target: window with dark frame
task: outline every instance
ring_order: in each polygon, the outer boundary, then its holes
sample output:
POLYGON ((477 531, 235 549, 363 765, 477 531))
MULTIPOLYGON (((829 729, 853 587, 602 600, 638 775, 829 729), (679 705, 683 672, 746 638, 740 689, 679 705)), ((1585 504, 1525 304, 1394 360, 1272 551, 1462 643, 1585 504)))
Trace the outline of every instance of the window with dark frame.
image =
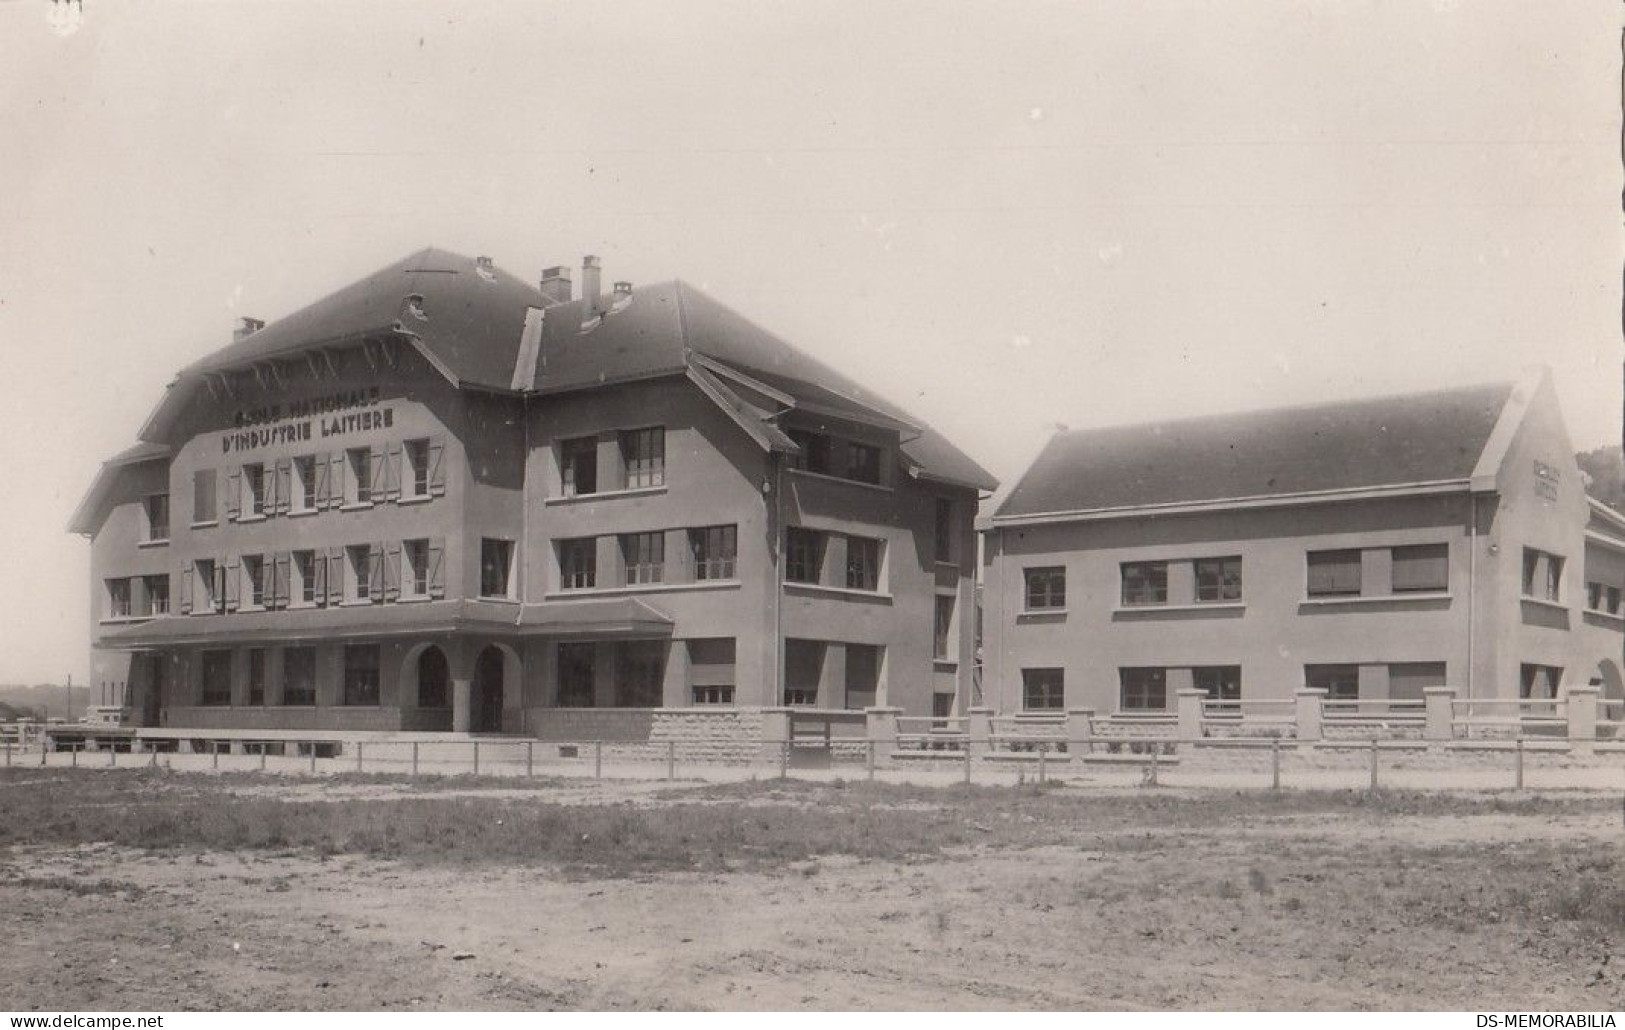
POLYGON ((169 496, 166 492, 147 495, 145 500, 146 526, 147 531, 146 540, 150 542, 167 541, 170 537, 170 523, 169 496))
POLYGON ((560 445, 560 458, 563 494, 567 497, 592 495, 598 493, 597 458, 597 441, 594 436, 563 441, 560 445))
POLYGON ((937 594, 935 598, 933 658, 937 661, 948 661, 951 657, 952 628, 956 604, 956 598, 952 595, 937 594))
POLYGON ((821 581, 826 536, 821 532, 801 527, 788 527, 786 541, 785 576, 787 582, 809 584, 817 584, 821 581))
POLYGON ((108 617, 113 618, 126 618, 132 616, 132 593, 131 580, 127 578, 115 578, 106 580, 106 585, 108 597, 108 617))
POLYGON ((299 502, 297 511, 311 511, 317 508, 317 473, 315 455, 296 456, 292 461, 293 474, 296 481, 296 489, 299 502))
POLYGON ((201 691, 200 704, 204 706, 230 706, 232 699, 232 652, 225 649, 209 649, 201 652, 201 691))
POLYGON ((410 597, 424 597, 428 595, 430 578, 429 569, 430 542, 426 539, 404 540, 403 551, 405 566, 403 580, 403 591, 410 597))
POLYGON ((298 596, 301 603, 307 605, 314 605, 319 599, 316 592, 315 551, 308 549, 295 551, 291 554, 294 573, 298 580, 298 596))
POLYGON ((570 590, 591 589, 596 586, 596 537, 560 540, 557 544, 561 575, 561 589, 570 590))
POLYGON ((218 499, 217 474, 215 469, 201 469, 194 472, 193 482, 194 494, 194 504, 193 523, 209 523, 216 522, 218 518, 218 499))
POLYGON ((1326 701, 1351 701, 1359 699, 1359 665, 1350 663, 1325 663, 1305 665, 1305 684, 1308 688, 1326 690, 1326 701))
POLYGON ((1060 668, 1031 668, 1022 670, 1023 690, 1023 711, 1060 711, 1065 710, 1064 670, 1060 668))
POLYGON ((737 528, 733 525, 692 528, 689 533, 696 580, 730 580, 736 577, 737 543, 737 528))
POLYGON ((1066 608, 1066 571, 1064 567, 1042 567, 1024 569, 1026 606, 1027 611, 1060 610, 1066 608))
POLYGON ((369 544, 348 546, 345 550, 349 575, 350 590, 348 596, 350 600, 369 600, 371 596, 372 576, 371 556, 373 551, 369 544))
POLYGON ((198 559, 194 565, 193 588, 196 597, 193 612, 223 612, 225 604, 224 570, 214 559, 198 559))
POLYGON ((1242 600, 1242 559, 1238 556, 1198 559, 1193 562, 1195 585, 1195 600, 1200 603, 1233 602, 1242 600))
POLYGON ((623 556, 625 585, 656 584, 663 582, 665 561, 664 550, 665 534, 660 531, 622 534, 620 540, 623 556))
POLYGON ((850 441, 847 446, 847 461, 845 477, 857 482, 878 485, 881 481, 881 448, 867 444, 850 441))
POLYGON ((1309 598, 1324 598, 1358 596, 1362 592, 1361 571, 1361 551, 1357 549, 1309 551, 1306 558, 1307 568, 1306 591, 1309 598))
POLYGON ((367 504, 372 502, 372 452, 368 447, 347 449, 346 458, 348 464, 345 502, 355 504, 367 504))
POLYGON ((286 647, 282 652, 283 676, 282 706, 313 706, 316 701, 316 648, 308 646, 286 647))
POLYGON ((792 457, 789 461, 789 467, 818 474, 831 474, 831 440, 828 436, 801 429, 788 429, 785 434, 800 447, 801 454, 792 457))
POLYGON ((495 598, 510 598, 512 586, 511 579, 512 571, 513 541, 495 538, 481 538, 481 566, 480 591, 482 597, 495 598))
POLYGON ((1168 587, 1167 561, 1150 562, 1130 562, 1121 564, 1121 602, 1124 607, 1158 605, 1168 603, 1168 587))
POLYGON ((243 515, 265 515, 266 499, 265 466, 261 463, 248 463, 242 466, 242 482, 245 495, 243 499, 243 515))
POLYGON ((1391 588, 1394 593, 1443 593, 1449 590, 1448 544, 1431 544, 1398 546, 1391 549, 1391 588))
POLYGON ((411 491, 408 497, 427 497, 430 490, 430 440, 424 438, 405 440, 403 448, 411 491))
POLYGON ((876 591, 879 587, 881 555, 881 540, 854 536, 849 536, 847 540, 846 587, 853 590, 876 591))
POLYGON ((665 438, 663 426, 621 432, 621 440, 626 476, 626 488, 631 489, 658 487, 665 484, 665 438))
POLYGON ((243 594, 241 601, 244 606, 257 608, 266 606, 266 575, 264 558, 260 555, 244 555, 242 559, 243 581, 243 594))
POLYGON ((1621 613, 1622 600, 1621 587, 1590 581, 1587 585, 1587 604, 1589 609, 1596 612, 1617 615, 1621 613))
POLYGON ((1167 709, 1167 669, 1160 667, 1122 667, 1120 671, 1120 711, 1128 712, 1163 711, 1167 709))
POLYGON ((345 706, 377 706, 380 702, 380 646, 376 644, 345 644, 343 653, 344 671, 342 702, 345 706))
POLYGON ((1525 597, 1553 602, 1561 602, 1561 588, 1564 557, 1533 548, 1525 547, 1523 561, 1523 593, 1525 597))
POLYGON ((1242 672, 1240 665, 1191 667, 1193 688, 1203 691, 1209 701, 1238 702, 1241 698, 1242 672))
POLYGON ((156 574, 145 577, 145 584, 148 601, 148 607, 151 614, 156 615, 167 614, 170 610, 170 582, 168 574, 156 574))
POLYGON ((1523 663, 1520 667, 1520 700, 1552 700, 1558 696, 1563 671, 1562 667, 1528 663, 1523 663))

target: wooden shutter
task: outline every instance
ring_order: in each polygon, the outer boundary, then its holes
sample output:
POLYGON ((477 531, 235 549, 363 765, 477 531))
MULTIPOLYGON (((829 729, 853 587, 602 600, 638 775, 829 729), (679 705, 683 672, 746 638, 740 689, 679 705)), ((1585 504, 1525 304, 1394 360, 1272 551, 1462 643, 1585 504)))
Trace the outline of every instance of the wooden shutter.
POLYGON ((394 443, 389 446, 385 467, 384 498, 391 501, 398 500, 401 495, 402 459, 402 449, 400 443, 394 443))
POLYGON ((436 538, 430 541, 428 560, 429 572, 429 595, 433 598, 443 598, 445 594, 445 587, 443 561, 443 538, 436 538))
POLYGON ((242 480, 241 467, 232 470, 226 482, 226 512, 228 520, 236 520, 239 515, 241 498, 242 480))
POLYGON ((272 555, 273 569, 271 599, 269 607, 280 609, 286 608, 289 604, 291 579, 290 572, 291 555, 285 552, 272 555))
POLYGON ((329 550, 326 561, 328 566, 327 583, 329 604, 340 604, 344 598, 344 572, 343 567, 344 553, 342 548, 335 547, 329 550))
POLYGON ((314 603, 319 606, 324 607, 328 604, 328 567, 329 563, 326 555, 318 550, 312 554, 311 569, 313 584, 312 598, 314 603))
POLYGON ((379 446, 372 449, 369 458, 369 500, 376 504, 386 499, 387 493, 387 453, 383 447, 379 446))
POLYGON ((383 602, 385 592, 383 550, 382 545, 378 544, 369 545, 367 560, 367 573, 369 588, 368 595, 370 600, 375 603, 383 602))
POLYGON ((312 457, 312 463, 316 480, 315 499, 315 507, 320 510, 329 507, 332 490, 332 480, 331 457, 326 454, 319 454, 312 457))
POLYGON ((184 564, 181 576, 179 596, 178 601, 179 609, 182 614, 190 614, 193 609, 193 577, 194 567, 192 562, 188 561, 184 564))
POLYGON ((273 488, 273 496, 275 500, 274 514, 285 514, 290 510, 292 497, 292 464, 290 458, 284 458, 277 461, 275 484, 273 488))
POLYGON ((431 495, 443 495, 446 491, 444 460, 444 438, 436 437, 431 439, 429 446, 429 491, 431 495))
POLYGON ((241 599, 240 584, 240 567, 238 561, 232 561, 225 569, 225 607, 228 612, 235 611, 239 608, 241 599))
POLYGON ((391 543, 386 549, 383 574, 383 592, 385 601, 393 601, 399 598, 401 592, 402 552, 400 543, 391 543))
POLYGON ((346 483, 346 468, 347 462, 345 452, 337 451, 328 456, 331 470, 329 502, 329 507, 337 508, 343 505, 347 496, 346 483))

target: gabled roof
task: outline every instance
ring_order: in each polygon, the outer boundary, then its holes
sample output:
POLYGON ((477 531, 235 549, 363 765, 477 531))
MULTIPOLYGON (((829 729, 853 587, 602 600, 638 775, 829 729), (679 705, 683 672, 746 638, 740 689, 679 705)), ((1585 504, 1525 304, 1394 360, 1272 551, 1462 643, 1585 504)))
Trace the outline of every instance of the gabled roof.
POLYGON ((1219 502, 1449 483, 1466 489, 1515 387, 1507 382, 1440 391, 1119 427, 1057 432, 994 516, 995 521, 1219 502))
POLYGON ((104 509, 118 482, 119 475, 123 469, 148 462, 168 459, 171 448, 161 444, 142 442, 125 449, 103 463, 92 485, 70 517, 69 532, 87 536, 94 534, 103 515, 104 509))

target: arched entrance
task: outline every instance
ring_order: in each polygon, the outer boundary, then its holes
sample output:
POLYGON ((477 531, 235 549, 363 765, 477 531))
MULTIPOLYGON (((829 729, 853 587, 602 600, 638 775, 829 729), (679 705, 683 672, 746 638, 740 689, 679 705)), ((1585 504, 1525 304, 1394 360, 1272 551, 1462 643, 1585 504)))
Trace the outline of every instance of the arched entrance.
POLYGON ((1598 688, 1601 705, 1600 718, 1613 721, 1625 718, 1625 679, 1617 663, 1610 659, 1605 659, 1600 662, 1589 683, 1598 688))
POLYGON ((445 653, 437 646, 429 646, 418 657, 418 688, 417 707, 424 709, 451 709, 450 669, 445 653))
POLYGON ((502 731, 505 656, 501 650, 494 646, 487 646, 477 657, 472 687, 470 731, 478 733, 493 733, 502 731))

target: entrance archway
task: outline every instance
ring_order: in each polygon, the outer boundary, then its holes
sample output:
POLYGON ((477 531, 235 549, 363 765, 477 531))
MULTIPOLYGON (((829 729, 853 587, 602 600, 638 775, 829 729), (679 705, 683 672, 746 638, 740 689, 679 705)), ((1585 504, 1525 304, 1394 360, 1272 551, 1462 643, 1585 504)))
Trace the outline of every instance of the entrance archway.
POLYGON ((424 709, 447 709, 451 708, 450 669, 445 653, 437 646, 430 645, 418 657, 418 686, 417 707, 424 709))
POLYGON ((501 732, 504 692, 504 673, 505 657, 502 651, 494 645, 483 649, 477 658, 472 686, 471 711, 471 731, 490 733, 501 732))
POLYGON ((1604 720, 1619 720, 1625 717, 1625 675, 1622 675, 1619 665, 1611 659, 1604 659, 1599 664, 1589 682, 1598 688, 1602 710, 1600 714, 1604 720))

